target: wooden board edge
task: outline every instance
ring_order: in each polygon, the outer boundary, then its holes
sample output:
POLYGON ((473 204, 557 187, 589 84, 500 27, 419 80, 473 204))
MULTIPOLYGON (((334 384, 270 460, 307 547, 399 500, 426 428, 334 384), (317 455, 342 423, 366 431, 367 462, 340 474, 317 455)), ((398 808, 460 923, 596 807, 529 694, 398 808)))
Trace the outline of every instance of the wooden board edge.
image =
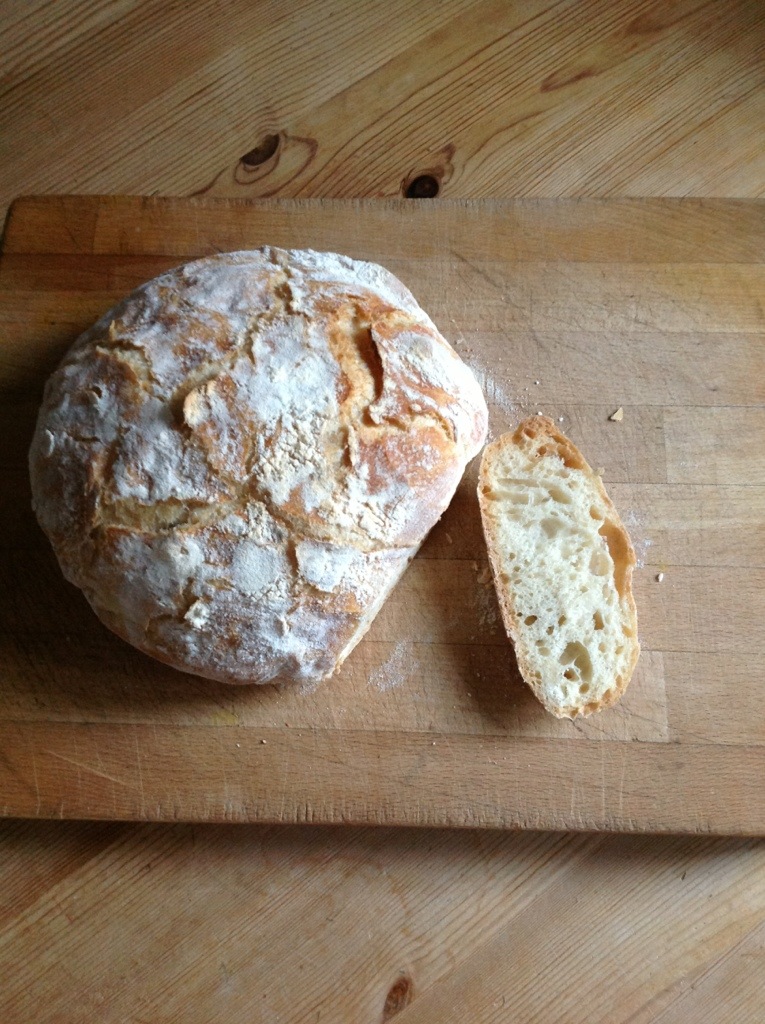
POLYGON ((33 195, 17 197, 10 206, 3 250, 8 253, 169 255, 188 258, 217 252, 222 234, 225 249, 250 248, 257 244, 340 247, 347 236, 347 211, 366 219, 369 228, 395 214, 400 222, 393 251, 377 251, 380 260, 409 251, 427 258, 545 260, 553 250, 560 260, 620 262, 761 262, 765 233, 765 199, 701 199, 692 197, 544 199, 310 199, 89 195, 33 195), (258 217, 267 211, 272 219, 267 239, 256 238, 258 217), (221 223, 220 210, 239 210, 235 225, 221 223), (487 230, 475 232, 476 216, 483 220, 487 230), (456 253, 450 251, 449 244, 459 246, 456 253), (306 235, 306 224, 315 221, 306 235))
POLYGON ((765 835, 765 747, 741 746, 716 749, 708 745, 577 741, 577 757, 560 780, 560 764, 570 751, 567 741, 443 734, 230 727, 126 725, 19 722, 0 726, 0 815, 12 817, 157 821, 320 823, 737 835, 765 835))

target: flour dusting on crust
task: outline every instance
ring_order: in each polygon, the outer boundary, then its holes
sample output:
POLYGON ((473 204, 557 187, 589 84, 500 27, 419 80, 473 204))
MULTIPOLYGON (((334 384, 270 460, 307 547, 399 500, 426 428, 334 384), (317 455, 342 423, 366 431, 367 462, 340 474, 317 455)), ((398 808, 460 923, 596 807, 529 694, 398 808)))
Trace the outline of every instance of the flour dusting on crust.
POLYGON ((35 509, 68 579, 80 586, 102 621, 135 646, 180 669, 228 682, 315 681, 330 675, 357 643, 426 535, 446 507, 465 468, 485 440, 487 412, 479 385, 402 283, 382 267, 333 254, 266 249, 201 259, 164 274, 136 290, 81 336, 48 382, 29 458, 35 509))

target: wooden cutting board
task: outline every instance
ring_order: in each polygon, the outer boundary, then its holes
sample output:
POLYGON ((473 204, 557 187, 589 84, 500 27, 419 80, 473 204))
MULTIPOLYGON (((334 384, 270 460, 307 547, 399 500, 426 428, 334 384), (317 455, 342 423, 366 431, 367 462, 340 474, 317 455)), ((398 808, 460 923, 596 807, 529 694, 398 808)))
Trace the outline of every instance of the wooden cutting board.
POLYGON ((293 821, 765 834, 765 408, 765 204, 751 201, 272 202, 80 197, 19 199, 9 215, 0 272, 2 427, 0 711, 0 808, 5 815, 84 818, 293 821), (337 678, 311 692, 285 688, 230 688, 177 673, 132 650, 102 627, 77 591, 64 581, 30 510, 26 454, 44 379, 79 332, 138 283, 188 258, 266 244, 336 250, 383 263, 404 280, 479 376, 489 402, 494 435, 539 409, 556 419, 598 468, 633 535, 640 562, 635 581, 643 653, 633 682, 621 705, 584 721, 557 721, 542 710, 522 683, 500 623, 480 532, 473 465, 446 514, 337 678), (621 406, 623 421, 608 419, 621 406))

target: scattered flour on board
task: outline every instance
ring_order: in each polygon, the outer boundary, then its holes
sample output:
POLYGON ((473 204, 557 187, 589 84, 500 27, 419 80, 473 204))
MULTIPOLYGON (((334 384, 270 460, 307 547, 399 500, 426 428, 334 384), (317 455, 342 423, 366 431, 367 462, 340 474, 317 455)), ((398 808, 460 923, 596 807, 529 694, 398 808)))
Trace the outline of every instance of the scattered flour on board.
POLYGON ((327 680, 315 679, 308 679, 304 680, 299 680, 297 691, 301 696, 306 696, 314 694, 323 684, 327 680))
POLYGON ((644 524, 640 516, 633 510, 629 510, 622 515, 623 524, 626 526, 636 554, 636 568, 640 569, 644 568, 648 550, 654 542, 644 534, 644 524))
POLYGON ((478 585, 473 598, 474 605, 476 609, 480 626, 484 629, 491 630, 500 625, 500 613, 492 578, 491 571, 487 565, 478 573, 477 580, 478 585))
POLYGON ((463 360, 467 362, 479 383, 489 406, 494 405, 511 417, 515 417, 521 414, 521 408, 510 396, 504 383, 498 380, 486 369, 474 360, 470 360, 463 354, 463 360))
POLYGON ((388 691, 404 682, 407 677, 412 658, 410 646, 406 641, 400 640, 396 644, 392 652, 385 662, 370 675, 370 683, 382 692, 388 691))

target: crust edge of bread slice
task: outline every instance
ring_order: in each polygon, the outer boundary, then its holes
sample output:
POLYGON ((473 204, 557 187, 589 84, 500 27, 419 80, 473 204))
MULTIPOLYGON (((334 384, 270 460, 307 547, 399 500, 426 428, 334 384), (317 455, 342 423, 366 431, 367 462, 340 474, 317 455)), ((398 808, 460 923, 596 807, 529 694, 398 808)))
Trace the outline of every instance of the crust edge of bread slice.
POLYGON ((547 417, 533 416, 521 422, 515 430, 506 433, 485 447, 481 459, 478 483, 478 496, 483 529, 495 588, 506 631, 513 643, 520 673, 537 698, 548 711, 559 718, 585 717, 618 702, 628 687, 639 657, 640 647, 637 635, 637 612, 632 591, 632 573, 636 563, 636 556, 629 535, 604 487, 599 475, 593 471, 578 448, 547 417), (514 603, 513 587, 502 578, 502 553, 493 527, 491 506, 494 500, 486 495, 491 486, 489 475, 493 461, 507 446, 522 447, 538 441, 546 453, 559 457, 573 472, 581 472, 607 511, 609 523, 617 533, 611 540, 618 542, 623 593, 620 597, 618 609, 631 625, 628 662, 600 698, 587 700, 583 697, 565 704, 555 704, 546 698, 545 687, 532 668, 523 624, 514 603))

